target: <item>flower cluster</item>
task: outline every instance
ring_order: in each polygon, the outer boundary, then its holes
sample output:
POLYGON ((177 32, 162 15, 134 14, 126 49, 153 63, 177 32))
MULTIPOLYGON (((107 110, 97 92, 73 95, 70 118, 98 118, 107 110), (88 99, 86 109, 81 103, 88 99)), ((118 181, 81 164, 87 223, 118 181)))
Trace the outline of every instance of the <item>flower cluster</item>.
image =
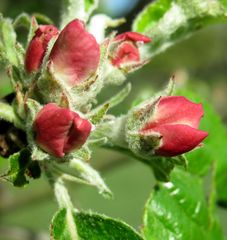
MULTIPOLYGON (((56 27, 51 25, 43 25, 39 26, 27 49, 25 60, 25 69, 28 74, 36 74, 41 68, 43 64, 46 64, 46 71, 57 81, 63 82, 67 87, 67 89, 72 89, 86 82, 94 76, 99 77, 97 73, 101 59, 101 45, 98 44, 94 36, 87 31, 83 22, 76 19, 67 24, 60 34, 56 27)), ((201 104, 196 104, 191 102, 183 97, 161 97, 158 102, 153 103, 152 113, 147 119, 139 122, 134 130, 139 138, 139 142, 135 143, 142 149, 149 149, 149 153, 164 156, 175 156, 187 152, 200 145, 200 144, 207 135, 206 132, 198 130, 198 125, 203 114, 203 110, 201 104)), ((36 142, 41 149, 57 157, 61 157, 70 152, 80 148, 86 141, 89 136, 92 129, 92 125, 89 119, 79 110, 69 108, 60 106, 53 102, 49 103, 47 102, 39 112, 36 117, 33 126, 36 142)), ((127 32, 118 35, 108 42, 110 49, 107 60, 113 68, 124 69, 125 67, 137 65, 142 63, 139 47, 143 44, 149 43, 152 39, 141 34, 133 32, 127 32)), ((132 112, 138 112, 142 109, 137 109, 132 112)), ((129 126, 128 133, 129 136, 131 130, 129 126)), ((130 122, 135 121, 130 118, 130 122)), ((130 146, 130 137, 128 137, 130 146)))

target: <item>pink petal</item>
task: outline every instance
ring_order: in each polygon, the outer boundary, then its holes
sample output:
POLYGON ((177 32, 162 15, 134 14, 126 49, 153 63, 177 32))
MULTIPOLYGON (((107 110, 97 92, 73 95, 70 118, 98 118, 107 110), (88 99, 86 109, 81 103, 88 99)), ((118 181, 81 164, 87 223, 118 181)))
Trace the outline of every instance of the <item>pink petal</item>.
POLYGON ((120 34, 116 36, 115 40, 129 41, 138 42, 149 43, 151 40, 152 39, 144 35, 140 34, 136 32, 126 32, 121 34, 120 34))
POLYGON ((76 19, 72 21, 63 29, 53 47, 49 57, 50 61, 50 70, 56 78, 61 80, 72 86, 74 86, 87 79, 96 72, 99 63, 100 57, 100 48, 94 37, 90 33, 85 30, 84 25, 82 21, 76 19))
POLYGON ((34 126, 36 133, 36 141, 41 148, 50 153, 58 157, 64 157, 64 145, 65 139, 72 125, 73 119, 73 114, 69 109, 61 108, 54 104, 50 103, 45 106, 38 114, 35 121, 34 126))
POLYGON ((35 35, 31 41, 26 52, 25 61, 25 68, 28 73, 30 73, 38 70, 41 65, 47 49, 49 41, 54 37, 58 36, 58 30, 55 26, 51 25, 42 25, 36 30, 35 35))
POLYGON ((168 97, 162 97, 155 109, 154 115, 150 120, 148 124, 147 123, 143 129, 143 130, 150 129, 160 125, 167 124, 182 124, 190 126, 194 128, 198 128, 200 120, 204 114, 203 107, 202 109, 202 104, 197 104, 190 101, 185 98, 186 97, 180 96, 170 96, 168 97))
POLYGON ((91 131, 92 127, 91 123, 88 120, 80 118, 78 114, 77 116, 74 117, 73 124, 71 128, 68 136, 65 142, 64 147, 64 152, 67 153, 75 149, 77 149, 81 147, 86 141, 91 131))
MULTIPOLYGON (((175 124, 177 125, 171 125, 165 124, 167 125, 163 125, 152 128, 149 133, 155 132, 161 134, 162 138, 161 142, 162 142, 160 147, 156 150, 156 154, 158 155, 171 157, 172 156, 180 155, 181 154, 189 151, 193 149, 199 145, 208 135, 208 133, 204 131, 198 130, 189 126, 185 125, 175 124)), ((147 134, 149 131, 145 131, 143 132, 147 134)))
POLYGON ((120 44, 120 45, 117 49, 112 59, 112 64, 115 66, 120 67, 121 64, 132 62, 137 62, 140 60, 140 56, 139 52, 137 48, 133 43, 129 42, 124 42, 120 44))

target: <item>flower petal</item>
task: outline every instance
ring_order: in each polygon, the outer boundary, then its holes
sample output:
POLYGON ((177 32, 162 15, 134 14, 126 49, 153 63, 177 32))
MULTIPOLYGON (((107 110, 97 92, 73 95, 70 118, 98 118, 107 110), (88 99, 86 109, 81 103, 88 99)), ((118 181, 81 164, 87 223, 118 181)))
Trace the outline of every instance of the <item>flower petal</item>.
MULTIPOLYGON (((156 154, 158 155, 171 157, 172 156, 180 155, 181 154, 189 151, 198 146, 208 135, 208 133, 204 131, 198 130, 189 126, 185 125, 178 124, 176 125, 170 125, 166 124, 166 125, 157 126, 157 127, 150 129, 150 135, 153 132, 161 134, 162 138, 160 147, 156 150, 156 154)), ((145 131, 143 131, 147 134, 148 134, 149 130, 145 131)))
POLYGON ((116 36, 115 40, 129 41, 138 42, 149 43, 151 40, 152 39, 144 35, 140 34, 136 32, 126 32, 121 34, 120 34, 116 36))
POLYGON ((77 85, 88 78, 96 72, 99 63, 100 57, 100 48, 94 37, 90 33, 85 30, 84 23, 77 19, 72 21, 63 29, 53 47, 50 54, 49 60, 51 61, 49 66, 50 70, 55 77, 60 80, 63 81, 71 86, 77 85))
POLYGON ((64 157, 64 143, 70 129, 72 125, 73 119, 73 113, 67 109, 58 107, 56 104, 50 103, 45 106, 38 114, 35 121, 34 126, 36 134, 36 141, 41 148, 50 153, 58 157, 64 157))
POLYGON ((184 97, 182 96, 171 96, 167 97, 162 97, 156 106, 154 114, 150 120, 145 126, 142 130, 150 129, 163 124, 182 124, 190 126, 194 128, 198 128, 200 120, 204 114, 202 104, 197 104, 190 101, 184 97))
POLYGON ((133 62, 138 62, 140 59, 140 54, 138 48, 132 43, 128 41, 120 44, 120 46, 119 46, 114 54, 113 58, 111 60, 113 65, 117 67, 120 67, 121 64, 133 62))
POLYGON ((26 52, 25 63, 25 68, 28 73, 30 73, 38 70, 41 65, 47 49, 49 41, 54 37, 58 36, 58 30, 55 26, 51 25, 40 25, 38 29, 36 30, 35 35, 31 41, 26 52))
POLYGON ((67 153, 75 149, 77 149, 81 147, 86 141, 91 131, 92 127, 91 123, 88 120, 80 118, 78 114, 74 115, 74 118, 72 126, 69 132, 69 134, 65 142, 64 147, 64 152, 67 153))

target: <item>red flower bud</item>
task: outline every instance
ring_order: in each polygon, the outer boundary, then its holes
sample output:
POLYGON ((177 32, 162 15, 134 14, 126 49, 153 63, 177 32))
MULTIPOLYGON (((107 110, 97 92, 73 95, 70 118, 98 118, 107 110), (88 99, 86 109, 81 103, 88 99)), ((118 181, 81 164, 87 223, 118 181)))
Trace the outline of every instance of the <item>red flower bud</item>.
POLYGON ((151 135, 160 136, 160 142, 159 146, 154 150, 157 155, 165 156, 169 157, 179 155, 183 153, 187 152, 198 146, 208 135, 208 133, 204 131, 198 130, 199 122, 204 113, 203 109, 201 104, 197 104, 192 102, 181 96, 172 96, 168 97, 162 97, 155 107, 154 113, 152 117, 146 125, 140 131, 141 134, 145 136, 153 136, 151 135))
POLYGON ((43 107, 41 111, 38 113, 34 123, 34 129, 36 133, 36 141, 40 148, 53 155, 57 157, 63 157, 67 153, 79 148, 85 143, 91 131, 92 125, 88 120, 82 118, 76 113, 66 108, 62 108, 53 103, 49 103, 43 107))
POLYGON ((141 34, 134 32, 126 32, 124 33, 119 35, 113 40, 115 41, 119 41, 119 43, 115 49, 114 50, 113 55, 111 60, 113 65, 117 67, 121 67, 122 64, 132 63, 136 63, 140 62, 140 55, 137 44, 139 42, 145 43, 149 43, 151 40, 150 38, 141 34))
POLYGON ((115 40, 130 41, 135 42, 139 42, 148 43, 152 40, 150 38, 144 35, 140 34, 136 32, 126 32, 121 34, 120 34, 116 36, 115 40))
POLYGON ((58 36, 58 30, 55 26, 51 25, 40 25, 38 29, 36 30, 35 35, 31 41, 26 52, 25 61, 25 68, 28 73, 30 73, 38 70, 41 65, 47 49, 49 41, 54 37, 58 36))
POLYGON ((86 31, 84 25, 82 21, 76 19, 72 21, 63 29, 54 45, 49 57, 50 61, 49 68, 52 73, 56 79, 59 79, 65 82, 71 86, 74 86, 87 79, 96 72, 99 63, 100 57, 100 48, 93 35, 86 31))

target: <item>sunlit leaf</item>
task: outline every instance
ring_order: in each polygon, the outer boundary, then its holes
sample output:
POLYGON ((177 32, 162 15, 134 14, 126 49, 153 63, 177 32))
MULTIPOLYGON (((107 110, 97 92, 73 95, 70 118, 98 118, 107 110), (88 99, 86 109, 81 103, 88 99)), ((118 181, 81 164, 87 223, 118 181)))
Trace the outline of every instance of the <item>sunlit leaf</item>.
POLYGON ((147 35, 154 40, 148 45, 146 45, 145 54, 147 57, 151 57, 163 51, 169 47, 175 44, 180 40, 188 36, 198 30, 215 23, 220 23, 227 22, 227 8, 223 6, 227 5, 225 1, 213 0, 205 0, 201 1, 195 0, 190 1, 180 0, 176 1, 168 0, 156 0, 145 7, 141 13, 135 18, 133 25, 133 31, 140 32, 147 35))
POLYGON ((136 231, 126 224, 118 220, 115 220, 105 216, 92 213, 88 213, 72 211, 72 213, 68 212, 72 210, 61 209, 54 217, 52 223, 51 229, 51 233, 52 239, 57 240, 73 240, 77 239, 89 240, 142 240, 142 238, 136 231))
POLYGON ((199 239, 213 240, 220 239, 218 240, 224 239, 219 225, 214 216, 210 215, 209 207, 205 197, 202 180, 197 176, 192 175, 176 168, 171 175, 171 182, 159 184, 152 193, 146 205, 144 219, 144 225, 143 232, 146 240, 168 239, 177 240, 182 239, 186 240, 199 239))

